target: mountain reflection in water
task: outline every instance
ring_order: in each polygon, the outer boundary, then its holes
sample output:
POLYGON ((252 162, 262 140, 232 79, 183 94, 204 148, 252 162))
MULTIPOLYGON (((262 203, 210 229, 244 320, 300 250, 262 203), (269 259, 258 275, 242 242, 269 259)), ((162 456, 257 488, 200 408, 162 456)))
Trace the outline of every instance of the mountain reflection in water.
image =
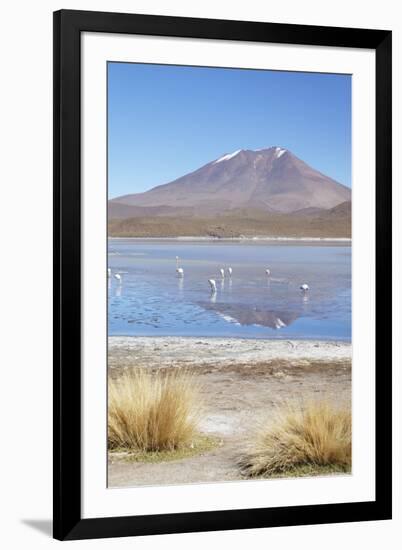
POLYGON ((206 309, 214 311, 221 315, 226 321, 236 323, 247 326, 254 325, 269 327, 273 329, 280 329, 288 326, 300 316, 297 312, 283 311, 276 310, 272 311, 256 306, 249 306, 245 304, 227 304, 200 302, 199 304, 206 309))

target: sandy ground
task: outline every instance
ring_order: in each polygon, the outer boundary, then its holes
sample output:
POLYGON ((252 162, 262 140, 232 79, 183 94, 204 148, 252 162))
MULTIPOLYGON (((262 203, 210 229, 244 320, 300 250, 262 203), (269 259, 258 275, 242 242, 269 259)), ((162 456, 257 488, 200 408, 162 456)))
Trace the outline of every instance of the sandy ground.
POLYGON ((162 337, 158 338, 142 338, 110 337, 109 342, 109 376, 118 376, 122 369, 129 367, 143 367, 154 369, 186 366, 195 372, 200 381, 204 413, 200 430, 217 438, 219 445, 211 451, 200 455, 172 462, 151 464, 147 463, 131 463, 121 457, 110 454, 108 471, 109 487, 125 486, 176 484, 235 480, 241 478, 237 465, 237 460, 259 422, 269 418, 276 407, 286 401, 295 400, 301 403, 312 398, 322 398, 349 403, 351 395, 351 344, 338 342, 250 340, 243 339, 162 337))

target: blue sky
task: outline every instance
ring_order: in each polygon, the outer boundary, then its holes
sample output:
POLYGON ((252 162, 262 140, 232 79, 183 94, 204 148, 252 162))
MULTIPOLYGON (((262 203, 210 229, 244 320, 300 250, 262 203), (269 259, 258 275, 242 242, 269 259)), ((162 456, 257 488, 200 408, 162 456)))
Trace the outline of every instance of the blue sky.
POLYGON ((110 198, 125 194, 140 192, 173 180, 225 154, 238 149, 255 149, 277 145, 286 148, 315 168, 346 185, 351 186, 351 76, 341 75, 249 70, 121 63, 108 63, 108 181, 110 198))

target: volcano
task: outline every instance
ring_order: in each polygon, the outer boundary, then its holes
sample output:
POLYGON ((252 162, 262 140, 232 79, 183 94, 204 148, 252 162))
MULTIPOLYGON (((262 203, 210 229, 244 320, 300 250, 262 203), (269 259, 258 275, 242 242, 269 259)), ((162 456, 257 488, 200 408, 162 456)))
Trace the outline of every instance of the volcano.
POLYGON ((351 190, 347 187, 311 167, 287 149, 277 146, 257 150, 239 150, 225 154, 194 171, 166 184, 157 186, 143 193, 124 195, 109 201, 109 218, 125 218, 143 216, 199 216, 206 217, 238 210, 255 210, 268 213, 288 213, 331 209, 340 204, 351 200, 351 190))

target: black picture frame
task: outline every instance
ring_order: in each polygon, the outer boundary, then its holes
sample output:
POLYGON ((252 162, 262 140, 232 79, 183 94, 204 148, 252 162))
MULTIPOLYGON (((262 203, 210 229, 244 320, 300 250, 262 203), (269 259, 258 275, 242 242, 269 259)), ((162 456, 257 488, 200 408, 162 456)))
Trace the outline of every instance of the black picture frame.
POLYGON ((158 16, 62 10, 54 13, 54 532, 54 538, 64 540, 267 527, 390 519, 392 507, 391 476, 391 408, 391 261, 391 161, 392 120, 391 115, 391 31, 341 28, 158 16), (81 125, 81 60, 80 37, 83 32, 112 33, 243 41, 372 49, 376 56, 376 284, 381 287, 381 293, 376 292, 376 382, 375 394, 376 416, 376 496, 374 501, 347 503, 152 515, 82 519, 81 510, 81 223, 80 147, 81 125))

